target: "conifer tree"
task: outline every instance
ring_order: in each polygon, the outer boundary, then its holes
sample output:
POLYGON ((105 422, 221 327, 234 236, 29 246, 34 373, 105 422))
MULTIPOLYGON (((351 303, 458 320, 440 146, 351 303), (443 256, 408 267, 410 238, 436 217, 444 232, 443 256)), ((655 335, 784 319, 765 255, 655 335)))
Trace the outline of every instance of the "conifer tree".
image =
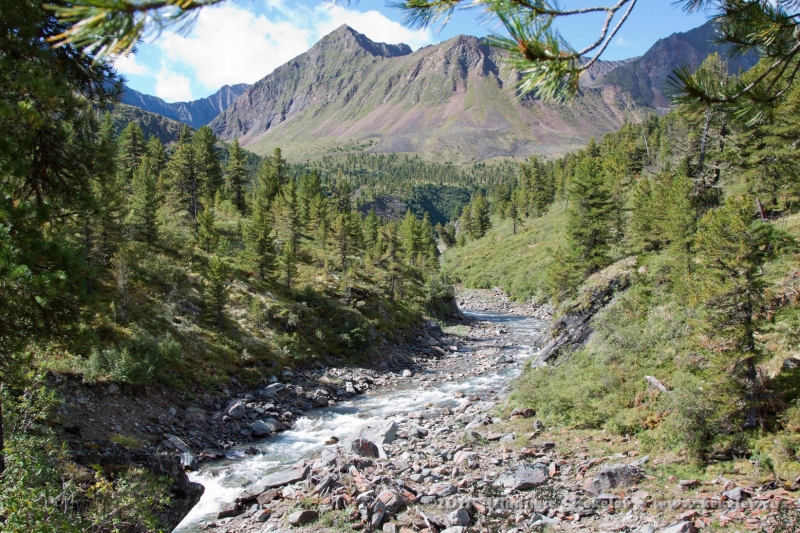
POLYGON ((569 249, 567 255, 577 261, 580 268, 588 275, 608 265, 610 260, 609 255, 610 244, 613 238, 614 209, 612 196, 608 189, 596 158, 583 158, 576 168, 570 191, 570 206, 568 210, 567 237, 569 249))
POLYGON ((300 203, 301 213, 304 224, 308 224, 312 218, 312 205, 316 197, 323 195, 323 189, 320 174, 315 170, 310 172, 304 172, 301 177, 298 188, 298 195, 300 203))
POLYGON ((166 153, 163 144, 159 138, 153 135, 149 137, 146 149, 146 154, 150 159, 151 170, 158 181, 162 173, 165 169, 167 161, 166 153))
POLYGON ((363 227, 365 246, 370 250, 375 247, 378 240, 380 225, 380 221, 372 208, 364 220, 363 227))
POLYGON ((310 209, 310 214, 309 229, 314 232, 317 240, 320 244, 322 249, 325 250, 330 226, 328 211, 328 202, 321 194, 317 194, 312 201, 310 209))
POLYGON ((93 254, 98 263, 106 265, 122 240, 122 221, 126 213, 122 187, 117 175, 116 156, 116 144, 110 115, 106 113, 100 128, 98 140, 98 155, 97 162, 98 170, 92 183, 93 195, 94 199, 92 221, 97 236, 95 241, 93 254))
POLYGON ((218 240, 218 236, 215 225, 216 221, 216 216, 214 210, 214 202, 211 197, 207 196, 201 202, 200 212, 198 216, 198 239, 200 246, 204 249, 206 253, 211 253, 212 248, 216 246, 218 240))
POLYGON ((516 236, 517 226, 522 225, 523 221, 521 214, 520 204, 519 199, 520 191, 515 191, 509 203, 507 211, 507 217, 511 220, 512 224, 512 234, 516 236))
POLYGON ((245 187, 247 179, 247 174, 244 165, 245 160, 243 151, 239 144, 238 139, 235 138, 231 146, 229 158, 225 171, 225 175, 227 182, 227 186, 233 199, 234 203, 241 214, 244 214, 246 210, 245 199, 245 187))
POLYGON ((281 240, 290 243, 295 255, 299 253, 300 242, 304 235, 304 226, 297 191, 297 185, 294 179, 290 179, 282 187, 275 203, 274 212, 276 213, 277 227, 281 240))
POLYGON ((350 263, 349 259, 356 248, 357 241, 356 238, 356 230, 354 226, 352 215, 349 213, 339 213, 334 220, 332 231, 336 246, 336 250, 338 254, 342 271, 346 271, 350 263))
POLYGON ((160 200, 157 188, 156 165, 149 153, 142 160, 133 177, 132 188, 130 222, 137 239, 141 239, 150 244, 154 244, 158 238, 158 232, 157 213, 159 208, 160 200))
POLYGON ((130 184, 134 174, 138 168, 146 152, 146 147, 144 134, 140 126, 137 122, 130 122, 123 130, 118 138, 119 168, 120 173, 125 184, 130 184))
POLYGON ((257 180, 256 193, 265 202, 267 207, 271 206, 284 184, 288 180, 285 167, 286 161, 282 158, 282 154, 280 148, 275 148, 272 156, 264 159, 257 175, 257 180))
POLYGON ((197 219, 200 209, 201 185, 196 158, 196 151, 191 144, 191 132, 188 127, 184 125, 175 151, 167 164, 165 172, 168 176, 168 181, 172 199, 175 208, 186 213, 190 224, 197 230, 197 219))
POLYGON ((470 208, 470 236, 474 239, 478 239, 484 236, 491 227, 490 214, 489 206, 484 195, 480 191, 474 195, 470 208))
POLYGON ((293 282, 297 274, 297 266, 298 258, 290 242, 285 242, 282 247, 280 257, 282 271, 285 281, 287 290, 291 291, 293 282))
POLYGON ((269 211, 260 201, 253 207, 251 219, 245 224, 243 233, 246 249, 245 253, 249 263, 256 272, 261 280, 266 280, 276 268, 276 259, 275 242, 273 234, 274 229, 269 211))
POLYGON ((380 260, 380 263, 387 272, 388 280, 389 297, 390 301, 394 301, 397 293, 402 291, 402 281, 404 272, 404 268, 400 260, 401 242, 398 227, 396 222, 390 222, 381 228, 381 238, 385 251, 380 260))
POLYGON ((208 286, 208 294, 209 302, 208 311, 214 319, 217 325, 221 326, 223 324, 224 312, 224 308, 227 302, 229 287, 230 269, 225 259, 214 253, 210 258, 206 270, 206 278, 208 286))
POLYGON ((194 151, 194 155, 199 192, 200 197, 207 196, 213 198, 222 185, 222 171, 218 151, 216 147, 217 137, 208 126, 204 126, 199 129, 195 133, 192 139, 192 147, 194 151))

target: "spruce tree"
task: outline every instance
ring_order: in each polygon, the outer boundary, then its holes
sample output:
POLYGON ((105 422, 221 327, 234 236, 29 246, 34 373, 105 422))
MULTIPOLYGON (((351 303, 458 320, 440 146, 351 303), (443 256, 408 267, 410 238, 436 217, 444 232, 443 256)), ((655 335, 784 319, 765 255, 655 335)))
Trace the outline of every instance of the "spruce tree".
POLYGON ((207 196, 201 202, 200 212, 198 216, 198 229, 197 233, 198 241, 202 249, 207 253, 211 253, 211 251, 216 245, 218 240, 218 236, 215 225, 216 223, 216 216, 214 210, 214 202, 211 197, 207 196))
POLYGON ((235 205, 241 214, 244 214, 246 210, 245 197, 245 189, 247 178, 247 173, 244 164, 245 159, 243 151, 240 146, 238 139, 234 139, 230 150, 229 159, 225 170, 225 174, 228 189, 235 205))
POLYGON ((217 138, 208 126, 204 126, 199 129, 195 133, 192 139, 192 146, 194 153, 199 192, 200 197, 207 196, 213 198, 222 185, 222 170, 220 164, 220 158, 216 146, 217 138))
POLYGON ((214 253, 210 258, 206 270, 206 278, 208 286, 207 292, 209 301, 208 311, 218 325, 223 325, 224 309, 228 299, 230 269, 225 259, 214 253))
POLYGON ((244 225, 243 235, 246 248, 245 253, 248 263, 257 272, 260 280, 266 280, 276 268, 276 259, 275 242, 273 234, 274 230, 269 210, 260 202, 253 207, 251 219, 244 225))
POLYGON ((491 227, 490 214, 489 206, 484 195, 480 191, 474 195, 470 208, 470 215, 471 219, 470 228, 471 232, 470 236, 474 239, 478 239, 484 236, 491 227))
POLYGON ((298 258, 291 243, 286 241, 281 248, 280 260, 282 272, 284 277, 287 290, 291 292, 293 282, 297 274, 297 266, 298 258))
POLYGON ((175 151, 167 164, 165 171, 168 177, 170 196, 174 208, 181 212, 185 212, 189 222, 196 231, 197 228, 197 219, 200 209, 200 201, 202 192, 196 157, 196 152, 191 143, 191 132, 188 127, 184 125, 175 151))
POLYGON ((137 122, 130 122, 123 130, 118 138, 119 168, 120 173, 125 184, 130 184, 134 174, 138 168, 146 152, 146 147, 144 134, 140 126, 137 122))
POLYGON ((156 165, 148 153, 143 159, 133 177, 132 188, 130 222, 136 238, 143 240, 149 244, 154 244, 158 238, 158 229, 157 216, 160 200, 157 188, 156 165))
POLYGON ((597 159, 586 157, 577 165, 570 190, 570 205, 568 210, 567 233, 567 240, 569 248, 567 255, 578 263, 579 268, 588 275, 608 265, 610 261, 609 253, 613 235, 612 231, 615 213, 612 196, 608 189, 597 159))
POLYGON ((294 254, 298 254, 300 249, 300 242, 304 235, 304 226, 297 191, 297 185, 294 179, 290 179, 282 187, 274 205, 275 216, 277 223, 278 234, 281 240, 290 243, 293 249, 294 254))
POLYGON ((162 141, 156 136, 150 136, 146 148, 146 154, 150 159, 151 170, 158 180, 165 169, 167 161, 166 153, 162 141))
POLYGON ((376 244, 378 239, 380 226, 380 221, 372 208, 363 222, 363 229, 365 244, 370 251, 376 244))

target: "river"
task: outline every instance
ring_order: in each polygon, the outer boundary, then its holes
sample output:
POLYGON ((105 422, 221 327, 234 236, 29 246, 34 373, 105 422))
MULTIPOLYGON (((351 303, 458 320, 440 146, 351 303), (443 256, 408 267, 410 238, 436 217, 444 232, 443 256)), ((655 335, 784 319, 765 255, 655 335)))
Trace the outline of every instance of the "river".
MULTIPOLYGON (((383 387, 328 408, 322 408, 311 411, 296 421, 292 429, 228 452, 225 459, 203 465, 199 471, 190 474, 190 479, 205 486, 205 491, 201 500, 175 529, 176 533, 200 532, 203 522, 213 520, 222 505, 235 500, 245 487, 270 473, 316 455, 324 448, 325 442, 333 436, 343 439, 364 422, 404 417, 407 413, 432 405, 439 407, 454 407, 467 400, 455 398, 454 393, 459 391, 468 396, 488 397, 502 390, 522 369, 524 362, 535 354, 534 341, 548 323, 538 319, 495 313, 467 312, 468 316, 505 328, 509 333, 478 341, 477 346, 502 346, 501 353, 513 356, 515 363, 504 365, 500 370, 460 380, 433 383, 427 387, 421 387, 416 378, 393 387, 383 387), (256 447, 260 453, 256 455, 247 455, 245 449, 256 447)), ((468 364, 469 350, 457 356, 463 364, 468 364)))

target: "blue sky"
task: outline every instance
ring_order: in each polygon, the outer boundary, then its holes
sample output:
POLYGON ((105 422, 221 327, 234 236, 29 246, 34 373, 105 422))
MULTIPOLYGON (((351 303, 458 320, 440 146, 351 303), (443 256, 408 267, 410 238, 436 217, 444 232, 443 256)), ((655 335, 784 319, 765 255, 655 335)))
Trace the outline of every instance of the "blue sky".
MULTIPOLYGON (((116 59, 117 68, 133 89, 160 97, 170 102, 190 100, 207 96, 226 84, 252 83, 264 77, 277 67, 304 52, 322 37, 342 24, 348 24, 374 41, 393 43, 405 42, 415 49, 444 41, 458 34, 484 36, 501 29, 481 20, 479 10, 459 11, 445 27, 435 26, 425 29, 408 28, 402 24, 403 14, 383 0, 363 0, 345 5, 333 5, 320 0, 230 0, 221 5, 203 9, 188 32, 163 31, 160 35, 150 37, 140 44, 136 54, 116 59)), ((630 17, 604 53, 603 59, 622 59, 641 55, 657 40, 672 33, 686 31, 702 24, 707 18, 703 15, 687 15, 664 0, 639 0, 630 17)), ((603 16, 588 15, 568 18, 558 27, 576 49, 596 40, 603 16)), ((578 7, 611 4, 613 0, 562 0, 562 7, 578 7)))

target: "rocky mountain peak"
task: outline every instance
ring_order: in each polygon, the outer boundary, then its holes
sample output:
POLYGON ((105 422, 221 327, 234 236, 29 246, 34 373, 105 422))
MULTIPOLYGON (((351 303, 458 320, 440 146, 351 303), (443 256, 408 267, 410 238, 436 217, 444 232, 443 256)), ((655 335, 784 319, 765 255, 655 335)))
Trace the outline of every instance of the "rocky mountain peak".
POLYGON ((398 44, 376 43, 344 23, 335 30, 321 39, 312 49, 317 48, 325 50, 331 47, 337 48, 341 48, 345 51, 352 52, 354 48, 361 48, 372 56, 389 58, 407 55, 412 53, 412 49, 407 45, 402 43, 398 44))

